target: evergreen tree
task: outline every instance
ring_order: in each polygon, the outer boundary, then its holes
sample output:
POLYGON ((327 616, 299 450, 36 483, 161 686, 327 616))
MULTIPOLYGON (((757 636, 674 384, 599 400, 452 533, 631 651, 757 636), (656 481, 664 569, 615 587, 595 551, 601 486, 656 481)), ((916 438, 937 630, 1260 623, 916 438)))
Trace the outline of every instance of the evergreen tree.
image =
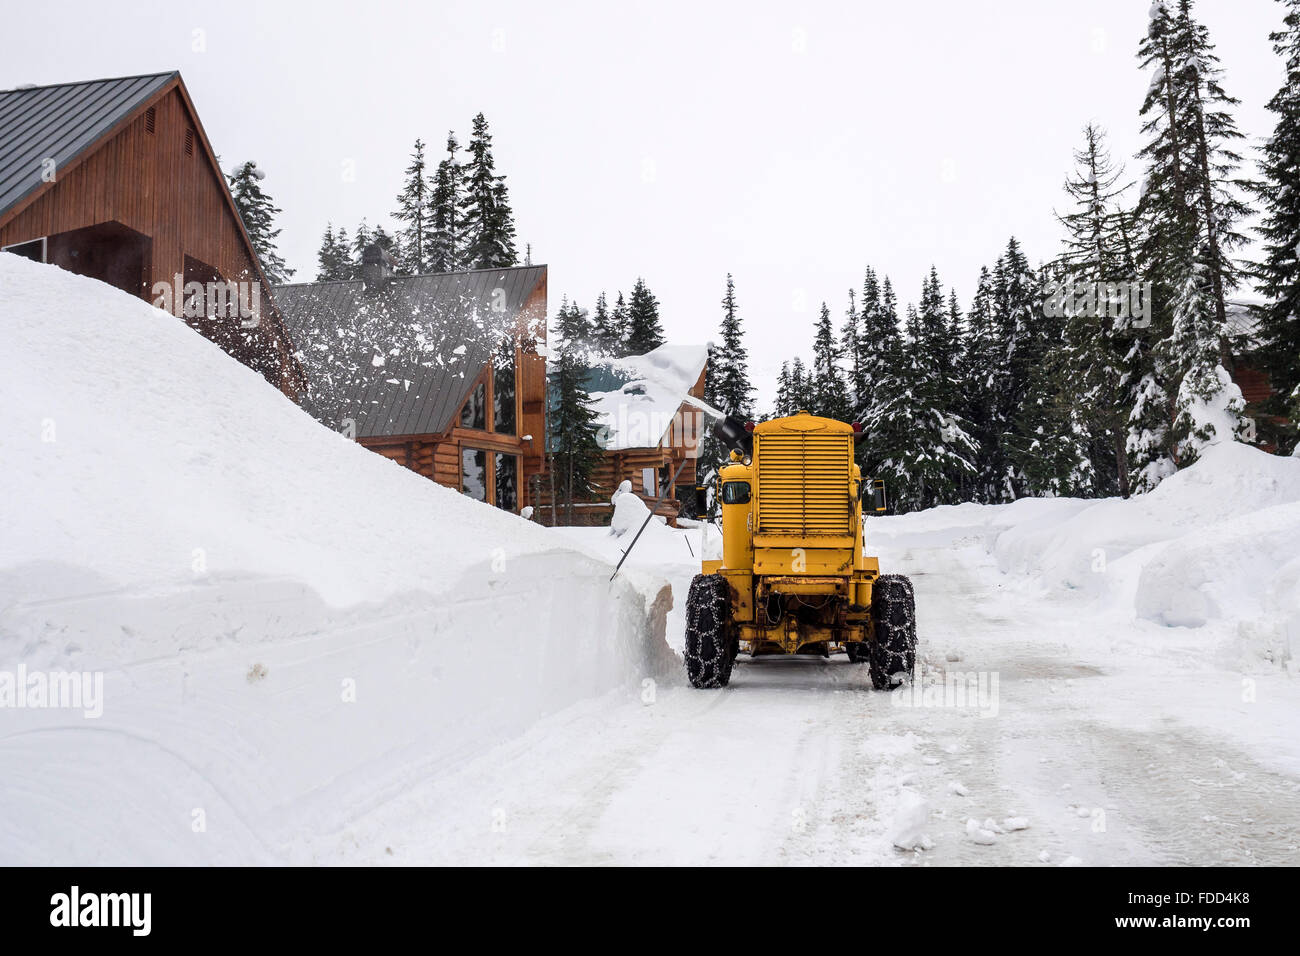
POLYGON ((783 361, 778 376, 774 411, 775 417, 784 417, 789 415, 793 412, 791 392, 791 374, 789 361, 783 361))
POLYGON ((996 312, 994 279, 987 267, 982 266, 975 295, 968 313, 958 365, 958 379, 961 384, 963 400, 960 406, 966 419, 970 422, 970 434, 977 447, 974 471, 964 484, 965 499, 989 504, 1002 500, 1001 487, 1002 474, 1000 448, 1003 431, 999 414, 999 379, 1003 366, 1003 344, 1000 326, 996 312))
POLYGON ((454 133, 449 130, 446 145, 446 156, 439 164, 436 170, 430 195, 430 208, 429 217, 431 232, 429 243, 429 267, 431 272, 442 273, 454 271, 461 267, 461 225, 459 204, 461 200, 463 171, 457 157, 459 147, 454 133))
POLYGON ((485 116, 481 112, 474 117, 471 137, 467 150, 469 157, 462 174, 464 194, 460 204, 463 238, 461 266, 468 269, 487 269, 513 266, 517 260, 515 245, 515 228, 504 176, 496 174, 491 147, 492 139, 485 116))
POLYGON ((562 302, 558 316, 557 341, 549 372, 551 393, 550 430, 551 467, 558 483, 557 496, 565 508, 568 525, 574 522, 575 502, 591 500, 595 493, 592 476, 603 455, 599 437, 599 418, 593 407, 586 381, 590 327, 586 313, 575 303, 570 306, 566 301, 562 302))
POLYGON ((738 312, 732 276, 728 273, 725 294, 722 302, 723 316, 720 328, 720 345, 711 348, 705 390, 706 400, 716 408, 743 418, 753 416, 753 390, 748 373, 748 354, 742 340, 743 332, 738 312))
POLYGON ((994 319, 1000 341, 999 362, 993 377, 993 427, 997 437, 990 456, 996 473, 995 501, 1013 500, 1026 494, 1024 475, 1018 471, 1010 451, 1014 447, 1023 448, 1035 439, 1022 433, 1032 419, 1024 407, 1030 399, 1030 375, 1045 354, 1046 342, 1041 315, 1038 281, 1016 239, 1012 236, 995 269, 993 287, 994 319))
POLYGON ((959 413, 945 406, 953 385, 943 378, 943 367, 953 359, 942 355, 950 340, 938 278, 933 269, 923 286, 921 308, 908 307, 905 341, 894 363, 900 377, 896 386, 886 388, 868 423, 868 441, 879 441, 887 455, 872 471, 872 477, 883 478, 892 489, 896 509, 904 511, 955 502, 963 476, 974 473, 975 446, 959 413))
MULTIPOLYGON (((720 330, 720 344, 710 346, 705 382, 704 400, 717 410, 744 419, 751 419, 753 415, 752 387, 748 371, 748 354, 742 342, 742 329, 737 307, 732 276, 728 273, 725 293, 722 301, 723 315, 720 330)), ((712 435, 711 429, 701 444, 697 471, 706 485, 711 483, 712 477, 727 459, 728 449, 712 435)))
POLYGON ((381 226, 375 227, 372 237, 373 242, 376 243, 387 252, 394 262, 400 261, 401 251, 398 244, 397 237, 390 234, 381 226))
MULTIPOLYGON (((1022 483, 1021 493, 1033 496, 1086 496, 1094 490, 1095 473, 1091 457, 1092 444, 1076 394, 1077 370, 1073 353, 1065 341, 1066 317, 1053 309, 1039 313, 1043 340, 1038 350, 1040 358, 1030 367, 1024 398, 1018 410, 1007 455, 1022 483)), ((1042 277, 1060 282, 1060 264, 1043 270, 1042 277)))
POLYGON ((664 335, 659 319, 658 302, 642 279, 638 277, 627 305, 627 337, 625 345, 627 355, 642 355, 651 351, 664 343, 664 335))
POLYGON ((856 291, 851 288, 848 290, 849 304, 841 331, 841 352, 848 366, 846 386, 848 390, 847 402, 845 407, 846 415, 858 421, 856 414, 862 396, 867 392, 868 388, 865 378, 865 368, 862 342, 863 336, 861 321, 856 302, 856 291))
POLYGON ((275 241, 282 231, 274 226, 276 216, 281 212, 261 186, 266 174, 250 159, 226 175, 235 204, 253 247, 268 280, 274 285, 284 284, 292 277, 295 270, 289 269, 277 249, 275 241))
POLYGON ((811 411, 814 406, 813 382, 801 357, 796 356, 791 363, 789 379, 789 407, 788 414, 792 414, 798 411, 811 411))
POLYGON ((1234 192, 1247 184, 1234 176, 1242 158, 1229 147, 1241 137, 1228 110, 1237 103, 1220 86, 1218 60, 1205 27, 1194 19, 1191 0, 1154 0, 1147 36, 1138 51, 1144 65, 1154 74, 1141 114, 1149 117, 1142 129, 1150 138, 1140 155, 1149 162, 1147 184, 1138 208, 1144 230, 1143 263, 1158 285, 1158 345, 1146 353, 1152 366, 1139 381, 1139 401, 1132 417, 1140 429, 1137 439, 1130 433, 1130 456, 1139 455, 1138 489, 1149 489, 1172 470, 1172 459, 1184 466, 1194 461, 1208 444, 1233 438, 1243 430, 1241 394, 1222 365, 1226 354, 1226 295, 1237 283, 1241 273, 1230 252, 1245 240, 1236 225, 1249 211, 1234 192), (1175 423, 1166 428, 1170 403, 1175 423))
POLYGON ((629 354, 628 343, 630 335, 629 320, 629 311, 623 293, 619 291, 613 311, 610 338, 611 349, 610 354, 616 357, 624 357, 629 354))
POLYGON ((850 415, 843 373, 839 366, 841 355, 827 304, 822 302, 813 345, 813 364, 811 372, 812 413, 843 421, 850 415))
POLYGON ((1256 312, 1259 350, 1276 393, 1260 408, 1267 415, 1258 423, 1261 437, 1277 444, 1280 452, 1287 454, 1295 450, 1300 429, 1300 191, 1296 187, 1296 171, 1300 169, 1300 0, 1282 0, 1287 10, 1283 29, 1269 35, 1275 50, 1284 60, 1287 80, 1266 106, 1278 119, 1272 136, 1264 143, 1261 167, 1264 181, 1257 191, 1265 214, 1258 230, 1263 240, 1264 256, 1258 270, 1258 291, 1266 301, 1256 312))
POLYGON ((350 250, 350 263, 349 278, 360 278, 360 270, 364 251, 372 243, 373 239, 366 222, 363 217, 352 240, 350 250))
POLYGON ((430 189, 426 169, 426 164, 423 141, 416 139, 414 146, 411 161, 405 171, 405 179, 403 187, 397 198, 398 208, 393 217, 403 224, 398 233, 404 256, 398 264, 399 272, 408 275, 417 275, 429 272, 431 228, 429 208, 430 189))
POLYGON ((882 348, 888 341, 888 331, 882 328, 882 309, 880 285, 872 268, 868 266, 865 271, 856 343, 857 354, 853 364, 853 418, 858 421, 865 421, 873 401, 873 393, 886 373, 882 348))
POLYGON ((602 291, 598 297, 592 319, 591 339, 594 349, 600 354, 606 356, 618 356, 622 343, 622 329, 618 327, 616 315, 609 310, 605 293, 602 291))
MULTIPOLYGON (((1133 327, 1133 317, 1107 301, 1095 300, 1094 309, 1066 315, 1060 340, 1062 374, 1057 401, 1068 401, 1080 411, 1097 480, 1094 493, 1129 495, 1130 486, 1126 438, 1133 397, 1130 385, 1134 380, 1127 358, 1132 353, 1137 336, 1146 336, 1145 330, 1133 327), (1103 454, 1111 464, 1099 467, 1103 454)), ((1067 232, 1057 285, 1071 296, 1076 285, 1090 285, 1095 292, 1137 277, 1132 243, 1133 217, 1121 205, 1123 169, 1113 164, 1104 144, 1104 131, 1090 122, 1084 129, 1084 147, 1073 154, 1077 168, 1064 187, 1073 204, 1071 211, 1057 216, 1067 232)))
POLYGON ((317 256, 318 268, 316 281, 331 281, 351 279, 351 251, 345 243, 346 229, 335 233, 332 224, 327 224, 317 256))
MULTIPOLYGON (((875 309, 864 303, 864 315, 874 317, 870 330, 872 365, 870 399, 861 413, 866 437, 858 446, 858 459, 865 477, 884 480, 895 511, 903 512, 924 505, 913 480, 918 445, 917 432, 924 427, 916 392, 920 366, 914 362, 912 343, 904 341, 899 324, 896 298, 889 278, 885 277, 879 287, 879 306, 875 309)), ((864 284, 867 303, 872 297, 870 287, 864 284)), ((909 309, 909 319, 915 311, 909 309)))

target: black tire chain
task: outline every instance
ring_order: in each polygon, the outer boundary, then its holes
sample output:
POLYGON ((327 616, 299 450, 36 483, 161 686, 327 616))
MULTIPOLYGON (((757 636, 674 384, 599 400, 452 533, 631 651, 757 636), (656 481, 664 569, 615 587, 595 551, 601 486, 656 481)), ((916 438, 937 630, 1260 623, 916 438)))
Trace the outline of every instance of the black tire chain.
POLYGON ((730 598, 728 585, 721 575, 709 575, 699 574, 692 580, 687 600, 687 614, 684 655, 688 677, 696 688, 715 688, 728 686, 735 657, 735 647, 727 638, 730 598))
POLYGON ((873 619, 875 635, 869 650, 870 674, 874 688, 881 690, 892 688, 894 675, 901 673, 909 677, 915 668, 916 633, 914 589, 909 579, 901 575, 883 575, 877 579, 873 587, 873 619))

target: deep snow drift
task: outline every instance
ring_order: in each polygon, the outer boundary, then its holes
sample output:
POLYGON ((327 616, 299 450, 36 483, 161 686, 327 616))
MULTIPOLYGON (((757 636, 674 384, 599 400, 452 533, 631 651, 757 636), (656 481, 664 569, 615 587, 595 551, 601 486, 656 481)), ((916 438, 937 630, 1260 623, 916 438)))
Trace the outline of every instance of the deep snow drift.
POLYGON ((467 500, 333 434, 177 319, 106 285, 8 255, 0 255, 0 390, 11 424, 0 433, 0 675, 39 672, 103 672, 102 716, 5 702, 0 717, 0 863, 295 861, 316 859, 305 837, 341 833, 357 815, 447 763, 522 731, 544 714, 658 673, 675 663, 662 635, 671 593, 635 571, 609 584, 610 566, 535 524, 467 500))

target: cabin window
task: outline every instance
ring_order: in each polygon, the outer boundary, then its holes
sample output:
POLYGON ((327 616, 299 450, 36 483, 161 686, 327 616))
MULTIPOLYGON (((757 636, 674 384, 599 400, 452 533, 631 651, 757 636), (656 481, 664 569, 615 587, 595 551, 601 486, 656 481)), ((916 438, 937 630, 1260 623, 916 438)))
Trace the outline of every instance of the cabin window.
POLYGON ((485 386, 481 382, 473 388, 461 411, 460 422, 461 427, 482 430, 486 430, 485 386))
POLYGON ((518 490, 519 460, 518 456, 501 453, 495 453, 495 503, 498 508, 513 513, 519 510, 518 490))
POLYGON ((728 481, 723 484, 722 495, 723 504, 749 504, 751 493, 750 483, 742 481, 728 481))
POLYGON ((494 356, 493 378, 494 390, 494 432, 510 435, 516 434, 516 392, 515 347, 513 338, 506 338, 494 356))
POLYGON ((463 448, 461 454, 462 463, 461 486, 462 493, 478 501, 487 502, 487 453, 483 450, 468 448, 463 448))
POLYGON ((36 262, 43 263, 47 261, 47 245, 45 237, 1 247, 0 251, 8 252, 36 262))
POLYGON ((643 491, 646 496, 657 496, 658 492, 656 474, 656 469, 652 467, 647 467, 642 469, 642 481, 643 491))

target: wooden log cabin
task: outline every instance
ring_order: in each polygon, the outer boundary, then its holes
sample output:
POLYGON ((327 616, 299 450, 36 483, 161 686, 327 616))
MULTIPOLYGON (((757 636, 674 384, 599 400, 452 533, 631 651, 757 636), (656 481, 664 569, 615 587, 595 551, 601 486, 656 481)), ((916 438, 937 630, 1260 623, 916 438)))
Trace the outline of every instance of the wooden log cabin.
POLYGON ((360 279, 281 285, 275 295, 294 338, 310 384, 302 406, 319 421, 381 455, 440 484, 505 510, 517 511, 533 503, 531 493, 544 469, 546 375, 545 360, 547 269, 545 265, 414 276, 395 276, 388 253, 375 244, 364 251, 360 279))
POLYGON ((1241 390, 1246 407, 1246 414, 1255 424, 1253 443, 1270 453, 1277 452, 1276 436, 1289 432, 1294 435, 1294 426, 1289 425, 1286 416, 1266 412, 1276 395, 1261 351, 1255 309, 1260 304, 1252 300, 1234 299, 1227 302, 1227 322, 1226 335, 1232 351, 1227 360, 1227 367, 1232 379, 1241 390))
POLYGON ((190 96, 178 72, 0 91, 0 249, 103 281, 166 308, 296 401, 305 384, 286 327, 190 96), (242 284, 244 310, 228 297, 229 282, 242 284))
MULTIPOLYGON (((705 428, 704 413, 691 399, 703 399, 708 356, 707 345, 664 345, 644 355, 600 361, 588 371, 585 383, 599 418, 604 456, 591 477, 597 500, 574 503, 573 524, 600 525, 609 523, 613 510, 611 498, 623 480, 658 514, 674 525, 682 511, 682 499, 695 500, 696 462, 705 428)), ((537 518, 545 524, 568 522, 567 509, 561 502, 552 510, 549 487, 541 488, 537 518)))

